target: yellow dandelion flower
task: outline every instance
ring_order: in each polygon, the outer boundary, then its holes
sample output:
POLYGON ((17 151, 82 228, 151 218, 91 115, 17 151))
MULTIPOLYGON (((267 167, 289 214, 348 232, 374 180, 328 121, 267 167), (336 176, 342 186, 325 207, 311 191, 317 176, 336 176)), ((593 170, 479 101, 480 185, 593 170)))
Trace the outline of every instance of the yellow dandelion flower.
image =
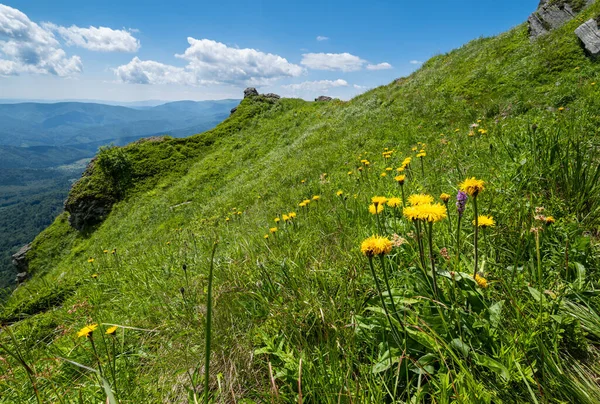
POLYGON ((348 171, 347 175, 348 174, 349 175, 353 175, 353 171, 348 171))
POLYGON ((282 218, 284 222, 286 222, 290 220, 289 216, 284 214, 283 216, 282 214, 282 218))
POLYGON ((405 171, 405 167, 403 166, 399 167, 395 170, 400 173, 405 171))
POLYGON ((464 182, 460 184, 460 189, 464 192, 466 192, 469 196, 476 197, 479 193, 485 189, 483 180, 479 180, 474 177, 470 177, 472 178, 467 178, 464 182))
POLYGON ((92 257, 91 257, 86 261, 89 263, 93 263, 94 262, 94 258, 92 257))
POLYGON ((98 274, 96 273, 95 273, 91 275, 91 278, 95 279, 98 278, 98 274))
POLYGON ((269 229, 270 233, 275 233, 279 230, 278 229, 277 227, 274 227, 269 229))
POLYGON ((455 133, 460 131, 459 127, 458 129, 457 127, 454 131, 455 133))
POLYGON ((446 193, 442 193, 440 196, 440 199, 445 203, 447 203, 451 197, 451 195, 446 193))
POLYGON ((488 287, 488 284, 487 280, 483 277, 477 274, 474 279, 477 284, 480 288, 484 289, 488 287))
POLYGON ((303 184, 307 181, 304 179, 302 181, 301 179, 301 184, 303 184))
POLYGON ((302 202, 297 205, 300 207, 305 207, 306 205, 306 203, 304 202, 302 202))
POLYGON ((421 152, 417 154, 416 157, 421 158, 426 157, 426 153, 425 152, 421 152))
POLYGON ((338 190, 336 193, 336 194, 338 197, 343 195, 343 191, 342 190, 338 190))
POLYGON ((414 206, 433 203, 434 199, 431 195, 423 194, 413 194, 408 197, 408 201, 410 205, 414 206))
POLYGON ((230 220, 229 217, 226 217, 225 220, 226 221, 228 222, 230 220))
POLYGON ((266 233, 263 237, 265 238, 263 239, 268 239, 269 237, 268 233, 267 235, 266 233))
POLYGON ((317 201, 319 201, 320 197, 320 195, 314 195, 312 198, 312 200, 317 201))
POLYGON ((84 327, 78 332, 77 336, 80 337, 89 337, 98 326, 98 324, 91 324, 84 327))
POLYGON ((107 254, 109 251, 110 250, 104 249, 103 252, 105 254, 107 254))
POLYGON ((393 178, 401 185, 403 185, 405 181, 406 177, 405 175, 399 175, 393 178))
POLYGON ((382 177, 386 177, 387 175, 387 173, 385 172, 383 172, 379 175, 382 177))
POLYGON ((363 167, 358 167, 358 171, 362 172, 363 171, 363 167))
POLYGON ((368 166, 370 163, 368 160, 364 159, 360 161, 362 162, 361 163, 366 166, 368 166))
POLYGON ((547 216, 545 219, 545 223, 548 224, 552 224, 556 222, 555 218, 552 216, 547 216))
POLYGON ((307 199, 302 202, 305 203, 305 205, 307 205, 311 203, 311 200, 309 199, 307 199))
POLYGON ((387 198, 383 196, 375 196, 371 198, 371 202, 376 205, 382 205, 386 203, 387 202, 387 198))
POLYGON ((559 107, 558 110, 559 111, 561 112, 565 110, 565 108, 563 107, 559 107))
POLYGON ((392 242, 385 237, 376 236, 374 235, 364 240, 361 245, 361 251, 364 255, 368 257, 372 257, 378 255, 384 255, 389 253, 392 249, 392 242))
POLYGON ((412 221, 415 221, 419 219, 419 211, 416 206, 408 206, 403 209, 403 215, 408 219, 412 221))
POLYGON ((274 220, 275 223, 279 223, 280 222, 280 218, 278 217, 277 216, 274 220))
POLYGON ((402 200, 399 198, 394 197, 388 199, 387 204, 389 207, 396 208, 401 206, 402 204, 402 200))
MULTIPOLYGON (((482 228, 494 227, 495 226, 495 222, 492 216, 480 215, 478 217, 478 226, 482 228)), ((473 220, 473 224, 475 224, 475 220, 473 220)))
POLYGON ((111 254, 114 254, 112 255, 116 254, 116 249, 113 249, 111 252, 111 254))
POLYGON ((418 150, 418 148, 416 147, 412 147, 412 149, 410 149, 414 152, 418 150))
POLYGON ((384 209, 384 205, 382 204, 377 204, 379 205, 374 204, 370 204, 372 205, 369 205, 369 212, 374 215, 377 214, 381 213, 384 209))
POLYGON ((401 165, 405 167, 409 165, 410 165, 410 164, 412 160, 412 158, 410 157, 408 157, 404 159, 401 165))
POLYGON ((115 335, 118 328, 117 326, 112 326, 108 328, 105 333, 107 335, 115 335))
POLYGON ((171 245, 171 243, 172 242, 168 241, 167 240, 166 245, 171 245))
POLYGON ((447 217, 447 210, 445 206, 439 203, 427 203, 414 206, 417 208, 419 219, 424 221, 431 222, 437 222, 442 220, 447 217))
POLYGON ((291 212, 287 215, 289 215, 289 217, 293 219, 293 218, 297 218, 295 217, 297 216, 295 212, 291 212))
POLYGON ((391 167, 386 167, 385 171, 386 170, 388 172, 392 171, 394 169, 391 167))

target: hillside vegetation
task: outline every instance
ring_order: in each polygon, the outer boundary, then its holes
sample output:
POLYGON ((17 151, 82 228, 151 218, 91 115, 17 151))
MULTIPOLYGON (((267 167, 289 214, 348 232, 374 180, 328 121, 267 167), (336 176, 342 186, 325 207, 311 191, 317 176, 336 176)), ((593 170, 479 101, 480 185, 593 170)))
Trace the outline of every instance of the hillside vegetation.
MULTIPOLYGON (((70 202, 105 197, 115 204, 105 221, 80 233, 69 226, 67 212, 37 237, 29 258, 34 277, 15 291, 0 312, 0 402, 120 402, 124 403, 199 402, 205 399, 205 340, 211 336, 208 398, 214 402, 393 403, 600 403, 600 306, 599 287, 600 173, 599 158, 600 65, 586 57, 573 32, 579 21, 574 21, 531 43, 525 24, 495 38, 478 39, 451 53, 435 56, 414 74, 345 102, 312 103, 294 99, 268 100, 260 96, 244 99, 236 112, 213 130, 187 138, 141 143, 103 151, 107 164, 94 170, 71 191, 70 202), (469 194, 461 219, 455 203, 461 186, 469 194), (440 198, 443 192, 450 196, 446 206, 440 198)), ((581 14, 583 20, 600 13, 600 4, 595 4, 581 14)))

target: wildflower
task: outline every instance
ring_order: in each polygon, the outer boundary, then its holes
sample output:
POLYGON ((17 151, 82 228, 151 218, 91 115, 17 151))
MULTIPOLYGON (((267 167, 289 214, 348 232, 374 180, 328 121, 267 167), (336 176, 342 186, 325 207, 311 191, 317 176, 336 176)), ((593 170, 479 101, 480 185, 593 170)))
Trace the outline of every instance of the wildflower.
POLYGON ((387 202, 387 205, 392 208, 396 208, 402 205, 402 202, 400 198, 392 197, 394 198, 389 198, 387 202))
POLYGON ((484 289, 488 287, 488 283, 486 279, 483 277, 477 274, 476 274, 474 278, 475 281, 480 288, 484 289))
POLYGON ((467 193, 469 196, 476 197, 479 193, 485 189, 483 180, 478 180, 474 177, 468 178, 460 185, 461 190, 467 193))
POLYGON ((291 212, 287 215, 292 219, 296 218, 296 216, 297 216, 295 212, 291 212))
POLYGON ((347 175, 348 174, 349 175, 353 175, 353 171, 348 171, 347 175))
POLYGON ((461 129, 457 128, 453 131, 456 133, 460 131, 460 130, 461 129))
POLYGON ((320 197, 320 195, 314 195, 312 198, 312 200, 317 201, 319 201, 320 197))
POLYGON ((408 219, 412 221, 415 221, 419 219, 419 211, 416 206, 408 206, 410 207, 405 207, 403 210, 403 215, 408 219))
POLYGON ((277 216, 274 220, 275 223, 279 223, 280 222, 280 218, 278 217, 277 216))
POLYGON ((231 221, 230 220, 229 217, 226 217, 225 220, 227 222, 231 221))
POLYGON ((91 277, 92 279, 96 279, 98 278, 98 274, 96 273, 92 274, 91 277))
POLYGON ((109 251, 106 249, 104 249, 103 252, 105 254, 107 254, 109 251))
POLYGON ((384 205, 382 204, 371 204, 369 207, 369 212, 374 215, 377 214, 381 213, 384 209, 384 205))
POLYGON ((379 175, 382 177, 386 177, 387 175, 387 173, 385 172, 383 172, 379 175))
POLYGON ((399 175, 394 177, 394 178, 398 183, 399 185, 403 185, 405 181, 406 177, 405 175, 399 175))
POLYGON ((309 199, 307 199, 302 202, 306 205, 307 205, 311 203, 311 200, 309 199))
POLYGON ((282 216, 283 221, 286 222, 290 220, 290 217, 288 215, 284 214, 282 216))
POLYGON ((361 245, 361 251, 364 255, 368 257, 372 257, 378 255, 383 255, 387 254, 391 251, 392 247, 392 242, 387 238, 374 235, 364 240, 361 245))
POLYGON ((362 162, 361 163, 366 166, 368 166, 370 163, 368 160, 364 159, 360 161, 362 162))
POLYGON ((399 247, 402 245, 407 243, 407 240, 399 235, 394 233, 392 236, 392 245, 395 247, 399 247))
POLYGON ((78 332, 77 336, 80 337, 89 337, 98 326, 98 324, 92 324, 84 327, 78 332))
POLYGON ((277 227, 273 227, 269 229, 270 233, 275 233, 279 230, 278 229, 277 227))
POLYGON ((305 207, 306 205, 306 203, 304 202, 302 202, 297 206, 301 207, 305 207))
POLYGON ((555 218, 553 216, 549 216, 545 218, 545 223, 549 225, 550 224, 552 224, 556 222, 555 218))
POLYGON ((561 112, 565 110, 565 108, 563 107, 559 107, 558 110, 559 111, 561 112))
POLYGON ((450 256, 446 247, 443 247, 440 251, 440 255, 447 261, 451 260, 450 259, 450 256))
POLYGON ((412 158, 410 157, 408 157, 404 159, 401 165, 405 167, 409 165, 410 165, 410 164, 412 160, 412 158))
POLYGON ((451 195, 446 193, 442 193, 440 196, 440 198, 444 203, 448 203, 449 199, 450 199, 451 195))
POLYGON ((457 210, 459 217, 462 217, 463 214, 465 209, 468 197, 466 193, 462 191, 459 191, 457 195, 457 200, 456 204, 457 210))
POLYGON ((545 210, 545 208, 540 206, 541 207, 535 207, 535 213, 538 214, 543 213, 545 210))
POLYGON ((362 167, 358 167, 358 171, 362 172, 363 171, 363 167, 361 166, 362 167))
POLYGON ((390 167, 386 167, 385 171, 386 170, 388 172, 392 171, 393 169, 390 167))
POLYGON ((268 233, 267 235, 266 233, 263 237, 265 238, 263 239, 268 239, 269 237, 268 233))
POLYGON ((108 328, 105 333, 107 335, 115 335, 116 332, 118 328, 117 326, 112 326, 108 328))
POLYGON ((410 205, 415 206, 423 204, 428 204, 433 203, 434 199, 431 195, 423 194, 413 194, 408 197, 408 201, 410 205))
POLYGON ((114 254, 112 255, 116 254, 117 251, 116 248, 112 250, 111 253, 112 254, 114 254))
POLYGON ((373 196, 371 200, 373 204, 378 205, 382 205, 386 203, 387 202, 387 198, 382 196, 373 196))
POLYGON ((406 167, 402 166, 396 169, 398 173, 404 172, 405 168, 406 167))
MULTIPOLYGON (((477 225, 480 227, 484 228, 493 227, 495 226, 495 222, 492 216, 480 215, 478 216, 477 225)), ((473 224, 475 225, 477 221, 473 220, 473 224)))
POLYGON ((437 203, 436 204, 430 203, 426 203, 415 206, 418 212, 418 219, 429 222, 437 222, 442 220, 447 217, 447 210, 445 206, 441 204, 437 203))
POLYGON ((411 150, 414 152, 418 150, 419 149, 415 146, 414 148, 413 146, 411 150))
POLYGON ((92 257, 91 257, 86 261, 89 263, 93 263, 94 262, 94 258, 92 257))
POLYGON ((416 157, 421 158, 422 158, 426 156, 426 153, 425 152, 421 152, 417 154, 416 157))
POLYGON ((303 184, 307 181, 304 179, 302 181, 301 179, 301 184, 303 184))
POLYGON ((172 244, 170 243, 172 242, 168 241, 167 240, 166 245, 170 246, 172 244))
POLYGON ((343 191, 342 190, 338 190, 336 193, 337 196, 340 197, 343 195, 343 191))

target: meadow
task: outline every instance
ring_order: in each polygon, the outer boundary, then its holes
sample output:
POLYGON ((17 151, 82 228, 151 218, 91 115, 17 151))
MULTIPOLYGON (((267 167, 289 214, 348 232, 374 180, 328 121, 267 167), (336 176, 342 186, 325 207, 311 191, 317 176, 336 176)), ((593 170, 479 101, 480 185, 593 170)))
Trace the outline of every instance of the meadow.
MULTIPOLYGON (((133 175, 99 169, 72 190, 70 198, 104 197, 116 203, 104 222, 80 233, 69 226, 66 212, 36 238, 29 260, 35 276, 14 292, 0 311, 0 402, 57 402, 390 403, 600 403, 600 317, 599 276, 600 192, 598 63, 587 58, 573 34, 576 20, 533 43, 529 40, 525 24, 495 38, 480 38, 450 53, 434 57, 412 75, 344 102, 312 103, 294 99, 246 98, 232 116, 211 131, 191 137, 103 150, 107 161, 124 162, 133 175)), ((582 12, 581 20, 600 13, 600 3, 582 12)))

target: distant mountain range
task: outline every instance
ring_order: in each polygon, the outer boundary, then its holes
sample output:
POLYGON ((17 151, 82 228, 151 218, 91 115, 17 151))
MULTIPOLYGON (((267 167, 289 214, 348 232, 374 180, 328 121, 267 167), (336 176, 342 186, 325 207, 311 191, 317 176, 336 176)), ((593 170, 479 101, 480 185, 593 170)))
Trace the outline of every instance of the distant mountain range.
POLYGON ((240 100, 220 100, 216 101, 185 101, 171 102, 151 107, 140 106, 136 108, 92 103, 70 102, 63 102, 51 104, 35 103, 0 104, 0 168, 44 168, 68 163, 94 155, 99 146, 108 144, 123 145, 142 137, 167 134, 176 137, 183 137, 210 129, 227 117, 231 108, 238 104, 240 100))

